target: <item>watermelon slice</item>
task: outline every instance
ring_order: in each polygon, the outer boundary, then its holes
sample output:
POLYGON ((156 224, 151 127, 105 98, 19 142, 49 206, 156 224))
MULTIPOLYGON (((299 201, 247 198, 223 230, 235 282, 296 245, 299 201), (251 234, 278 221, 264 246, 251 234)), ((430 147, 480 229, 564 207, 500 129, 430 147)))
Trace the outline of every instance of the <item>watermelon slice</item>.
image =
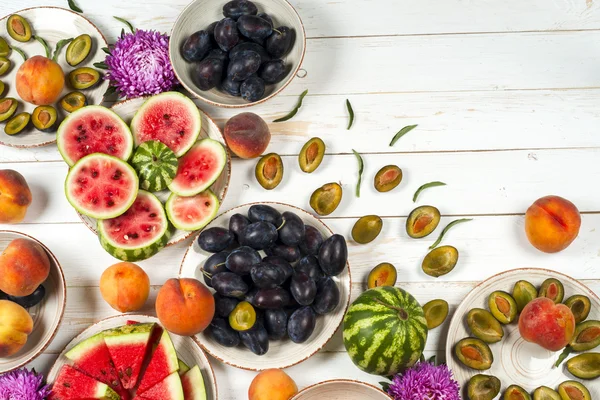
POLYGON ((182 376, 181 378, 184 394, 184 400, 206 400, 207 398, 205 386, 201 371, 198 365, 196 365, 182 376))
POLYGON ((178 361, 179 368, 178 372, 180 376, 190 370, 190 367, 184 362, 180 359, 178 361))
POLYGON ((104 340, 108 348, 111 357, 116 369, 122 385, 126 389, 132 389, 137 383, 144 359, 147 353, 149 343, 155 324, 153 323, 144 323, 146 324, 127 325, 104 331, 104 340))
POLYGON ((201 130, 201 115, 196 105, 189 98, 178 92, 166 92, 161 94, 148 98, 136 113, 131 122, 131 128, 136 146, 150 140, 157 140, 166 145, 179 157, 185 154, 197 140, 201 130))
POLYGON ((177 372, 173 372, 164 379, 142 393, 142 395, 136 397, 137 399, 152 400, 184 400, 184 395, 181 378, 177 372))
POLYGON ((65 191, 68 202, 80 213, 96 219, 106 219, 116 217, 124 213, 133 203, 137 196, 139 181, 134 169, 127 163, 115 157, 99 153, 95 153, 86 156, 79 160, 68 172, 65 183, 65 191))
POLYGON ((165 329, 162 334, 159 342, 145 371, 137 390, 137 394, 142 394, 156 384, 164 379, 169 375, 178 371, 179 365, 176 352, 168 332, 165 329))
POLYGON ((132 205, 124 214, 112 219, 99 220, 97 226, 98 235, 103 248, 114 257, 123 261, 137 261, 149 258, 165 247, 172 234, 166 214, 162 204, 158 198, 151 193, 139 189, 137 197, 132 205))
POLYGON ((198 142, 182 157, 179 160, 177 172, 174 179, 168 186, 171 191, 181 196, 193 196, 209 188, 221 174, 227 162, 227 152, 221 143, 208 137, 198 142))
POLYGON ((120 396, 112 389, 107 385, 87 375, 68 365, 64 365, 60 371, 55 382, 52 387, 52 392, 48 399, 51 400, 90 399, 115 400, 119 400, 120 396))
POLYGON ((57 131, 57 143, 60 153, 67 164, 71 167, 79 160, 85 156, 94 153, 102 153, 114 156, 127 161, 132 154, 133 146, 133 138, 130 130, 126 123, 115 113, 111 110, 101 106, 86 106, 72 113, 64 119, 57 131))
POLYGON ((183 197, 173 193, 169 197, 165 206, 166 211, 169 221, 178 229, 189 231, 198 230, 204 228, 217 214, 221 203, 211 190, 207 190, 194 196, 188 197, 183 197))

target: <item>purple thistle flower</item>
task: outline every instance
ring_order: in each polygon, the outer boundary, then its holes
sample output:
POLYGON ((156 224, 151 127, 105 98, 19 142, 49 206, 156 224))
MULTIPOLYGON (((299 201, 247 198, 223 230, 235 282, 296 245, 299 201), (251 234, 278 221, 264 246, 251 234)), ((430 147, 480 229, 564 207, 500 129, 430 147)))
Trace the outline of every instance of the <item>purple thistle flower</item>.
POLYGON ((44 377, 35 373, 35 370, 30 371, 24 368, 0 375, 0 400, 44 400, 51 393, 50 386, 43 384, 44 377))
POLYGON ((458 383, 453 378, 452 373, 446 365, 435 366, 434 364, 427 362, 421 362, 409 369, 403 374, 395 375, 388 389, 388 394, 395 400, 460 400, 459 390, 460 390, 458 383))
POLYGON ((128 33, 120 37, 110 51, 105 60, 108 69, 105 77, 118 92, 122 96, 130 98, 156 94, 170 90, 179 83, 170 62, 168 50, 169 42, 169 36, 155 31, 136 30, 136 33, 128 33))

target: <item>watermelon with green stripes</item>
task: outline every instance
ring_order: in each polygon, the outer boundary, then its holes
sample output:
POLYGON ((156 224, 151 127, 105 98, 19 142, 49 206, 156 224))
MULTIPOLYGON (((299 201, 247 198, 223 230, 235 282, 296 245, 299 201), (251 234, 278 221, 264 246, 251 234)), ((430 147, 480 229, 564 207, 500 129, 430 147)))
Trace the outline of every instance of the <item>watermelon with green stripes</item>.
POLYGON ((419 359, 424 349, 428 332, 424 311, 416 299, 409 293, 397 287, 377 287, 364 292, 353 302, 344 318, 343 329, 344 345, 351 359, 357 367, 367 373, 385 376, 391 376, 415 364, 419 359))
POLYGON ((136 149, 132 158, 131 163, 138 174, 139 178, 140 188, 152 192, 160 191, 167 189, 167 186, 171 183, 177 172, 178 161, 174 152, 164 144, 156 140, 152 140, 143 143, 136 149))

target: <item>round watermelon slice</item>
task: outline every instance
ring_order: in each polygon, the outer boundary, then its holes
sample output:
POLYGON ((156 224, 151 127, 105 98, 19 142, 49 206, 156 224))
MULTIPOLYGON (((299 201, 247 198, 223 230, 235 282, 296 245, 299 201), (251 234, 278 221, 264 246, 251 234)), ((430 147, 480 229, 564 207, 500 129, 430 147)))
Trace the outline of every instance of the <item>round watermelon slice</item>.
POLYGON ((167 215, 170 222, 178 229, 189 231, 199 230, 205 227, 216 216, 220 206, 220 203, 216 195, 209 189, 194 196, 188 197, 183 197, 173 193, 169 197, 165 206, 167 215))
POLYGON ((134 169, 130 165, 118 158, 100 153, 93 153, 82 158, 69 170, 65 183, 65 191, 68 202, 80 213, 96 219, 107 219, 116 217, 124 213, 133 204, 138 192, 139 181, 134 169))
POLYGON ((57 132, 57 145, 60 153, 67 164, 71 167, 79 160, 85 156, 94 153, 104 153, 125 160, 130 158, 133 148, 133 138, 130 130, 126 123, 115 113, 110 109, 100 106, 86 106, 70 114, 60 125, 57 132))
POLYGON ((224 168, 227 162, 227 154, 223 146, 220 142, 209 138, 206 138, 199 141, 182 157, 179 160, 177 172, 174 179, 168 186, 171 191, 181 196, 193 196, 207 189, 217 180, 224 168))
POLYGON ((131 128, 136 146, 150 140, 157 140, 166 145, 179 157, 185 154, 197 140, 201 130, 201 116, 199 110, 192 100, 179 92, 165 92, 147 99, 136 113, 131 122, 131 128))
POLYGON ((151 193, 139 189, 137 197, 129 209, 123 214, 115 218, 98 221, 97 229, 100 242, 103 248, 114 257, 123 261, 139 261, 151 257, 165 247, 172 234, 166 214, 162 204, 158 198, 151 193))

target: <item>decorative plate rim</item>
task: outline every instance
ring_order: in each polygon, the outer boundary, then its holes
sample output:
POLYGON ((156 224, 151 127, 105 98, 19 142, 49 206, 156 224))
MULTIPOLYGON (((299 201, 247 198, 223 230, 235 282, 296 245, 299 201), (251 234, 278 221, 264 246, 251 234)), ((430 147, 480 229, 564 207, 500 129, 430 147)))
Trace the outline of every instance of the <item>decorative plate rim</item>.
POLYGON ((381 389, 372 384, 365 382, 357 380, 351 379, 345 379, 341 378, 339 379, 332 379, 316 383, 306 387, 301 390, 289 400, 299 400, 300 396, 312 389, 322 385, 336 383, 347 383, 356 384, 367 387, 381 393, 388 398, 392 398, 381 389))

